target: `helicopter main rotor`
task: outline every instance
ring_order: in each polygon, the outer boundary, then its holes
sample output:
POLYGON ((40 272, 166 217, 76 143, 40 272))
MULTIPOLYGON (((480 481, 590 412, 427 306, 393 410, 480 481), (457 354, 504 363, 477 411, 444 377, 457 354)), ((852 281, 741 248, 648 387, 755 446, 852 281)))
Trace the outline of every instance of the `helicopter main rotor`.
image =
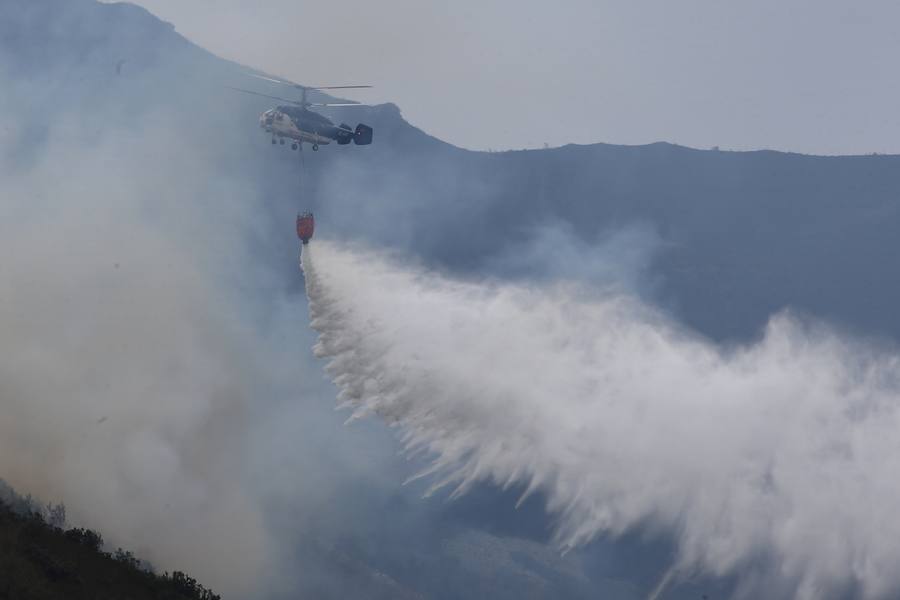
POLYGON ((260 75, 252 73, 247 73, 247 75, 263 80, 301 90, 301 101, 290 100, 239 88, 231 88, 239 91, 283 101, 306 108, 313 106, 321 107, 350 106, 367 106, 366 104, 356 103, 315 103, 307 101, 307 92, 312 91, 346 89, 358 89, 371 88, 374 86, 368 85, 323 86, 307 86, 295 83, 287 80, 260 75))

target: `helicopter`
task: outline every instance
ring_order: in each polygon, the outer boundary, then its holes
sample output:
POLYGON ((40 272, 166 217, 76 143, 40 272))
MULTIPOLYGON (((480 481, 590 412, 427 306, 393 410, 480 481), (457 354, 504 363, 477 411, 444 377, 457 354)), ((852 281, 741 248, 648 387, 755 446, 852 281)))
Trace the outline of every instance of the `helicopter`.
POLYGON ((353 142, 357 145, 370 145, 373 139, 373 128, 361 123, 354 129, 344 123, 336 125, 327 117, 311 110, 310 107, 357 106, 367 106, 359 103, 316 103, 307 101, 308 91, 372 88, 368 85, 328 86, 315 87, 302 85, 286 80, 248 73, 252 77, 299 89, 301 93, 301 99, 296 101, 241 88, 231 88, 237 91, 264 97, 288 103, 268 110, 262 113, 259 118, 260 127, 272 135, 272 144, 285 144, 285 139, 289 139, 293 150, 301 150, 304 142, 310 143, 314 152, 321 146, 334 141, 339 145, 346 145, 353 142))

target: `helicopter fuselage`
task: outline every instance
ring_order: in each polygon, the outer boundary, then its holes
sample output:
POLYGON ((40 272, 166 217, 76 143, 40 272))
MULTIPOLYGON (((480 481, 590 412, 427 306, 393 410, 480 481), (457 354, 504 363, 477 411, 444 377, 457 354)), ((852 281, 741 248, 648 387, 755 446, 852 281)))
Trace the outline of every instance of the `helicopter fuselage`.
POLYGON ((272 144, 285 143, 285 138, 293 140, 292 149, 302 149, 303 142, 311 143, 313 150, 317 150, 320 144, 328 144, 333 140, 339 145, 346 145, 352 143, 356 145, 370 145, 373 139, 373 128, 362 123, 357 124, 355 129, 344 123, 336 126, 330 119, 316 112, 309 110, 310 106, 334 107, 341 106, 364 106, 357 103, 307 103, 307 92, 325 90, 367 88, 372 86, 365 85, 310 87, 297 84, 286 80, 250 73, 254 77, 301 90, 301 99, 297 101, 236 87, 231 88, 240 92, 273 99, 290 103, 286 105, 281 105, 263 112, 259 118, 260 127, 272 135, 272 144))
POLYGON ((280 106, 266 111, 260 115, 260 126, 275 137, 289 138, 298 142, 305 142, 315 145, 328 144, 332 141, 338 141, 344 137, 348 138, 353 133, 335 126, 329 119, 318 113, 300 107, 286 106, 280 106))

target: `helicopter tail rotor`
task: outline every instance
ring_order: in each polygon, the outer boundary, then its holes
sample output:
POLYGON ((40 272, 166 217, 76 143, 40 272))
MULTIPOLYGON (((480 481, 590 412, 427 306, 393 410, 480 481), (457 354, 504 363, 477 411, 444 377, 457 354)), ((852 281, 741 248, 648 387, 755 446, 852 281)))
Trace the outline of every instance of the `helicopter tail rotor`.
POLYGON ((373 137, 373 128, 363 124, 358 124, 355 130, 353 137, 354 143, 358 145, 368 145, 372 143, 373 137))

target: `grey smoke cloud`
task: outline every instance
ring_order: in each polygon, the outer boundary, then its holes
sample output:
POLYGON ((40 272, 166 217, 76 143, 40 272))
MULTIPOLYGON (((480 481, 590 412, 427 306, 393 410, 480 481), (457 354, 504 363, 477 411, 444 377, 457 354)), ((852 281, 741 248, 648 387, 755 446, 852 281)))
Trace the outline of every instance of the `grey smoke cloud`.
POLYGON ((570 223, 548 221, 530 230, 523 241, 506 244, 499 253, 489 256, 478 269, 482 272, 503 273, 505 279, 532 281, 578 281, 609 289, 652 295, 654 291, 654 281, 649 275, 651 261, 664 246, 652 227, 638 225, 624 226, 608 231, 589 242, 579 237, 570 223))
POLYGON ((12 157, 2 163, 2 198, 0 304, 3 349, 0 364, 0 473, 17 488, 43 498, 65 501, 72 522, 101 530, 109 543, 130 548, 162 569, 184 569, 216 589, 242 595, 255 587, 270 559, 272 544, 254 488, 245 484, 247 448, 245 430, 252 423, 251 402, 267 385, 266 346, 248 323, 239 297, 226 292, 224 261, 247 264, 239 238, 223 243, 221 232, 233 231, 234 219, 252 220, 243 207, 220 193, 218 217, 211 219, 199 198, 210 192, 202 181, 213 171, 173 129, 150 120, 151 127, 98 136, 81 121, 57 113, 46 147, 26 164, 12 157), (148 171, 144 158, 160 151, 182 158, 148 171), (80 140, 94 139, 87 153, 80 140))
POLYGON ((716 576, 746 574, 742 593, 751 597, 762 589, 800 598, 834 598, 852 590, 863 598, 884 598, 900 587, 894 566, 898 559, 896 505, 900 492, 895 474, 900 450, 895 434, 900 418, 900 360, 894 350, 876 347, 786 314, 774 316, 758 342, 725 350, 693 336, 629 294, 596 292, 565 283, 538 285, 468 282, 450 279, 369 250, 319 241, 310 245, 303 256, 312 323, 320 336, 315 348, 355 418, 376 415, 395 427, 407 450, 434 458, 427 472, 434 489, 449 485, 457 496, 483 480, 499 486, 520 485, 545 495, 548 509, 558 517, 555 539, 563 549, 578 546, 604 535, 618 535, 640 526, 668 532, 677 542, 676 572, 684 576, 697 571, 716 576))
MULTIPOLYGON (((3 261, 0 265, 0 320, 3 348, 0 364, 0 474, 18 490, 67 505, 71 523, 100 530, 111 547, 126 547, 162 570, 182 569, 226 596, 259 597, 285 581, 286 543, 270 521, 266 499, 273 488, 256 479, 289 438, 296 453, 316 446, 323 436, 271 427, 288 399, 317 397, 324 385, 299 387, 305 375, 282 361, 286 344, 272 334, 306 317, 300 308, 269 314, 269 296, 258 293, 275 279, 278 267, 257 257, 268 250, 257 242, 270 223, 259 207, 259 190, 240 172, 228 167, 240 144, 210 146, 204 127, 231 141, 218 124, 234 108, 223 102, 200 123, 192 110, 174 110, 166 101, 175 95, 186 108, 206 99, 209 84, 195 77, 193 86, 175 87, 178 71, 195 65, 170 48, 163 66, 155 46, 118 44, 147 34, 146 21, 119 21, 115 39, 107 41, 104 22, 80 17, 79 8, 65 4, 55 15, 78 22, 72 38, 54 38, 51 43, 79 48, 85 40, 105 40, 73 65, 43 64, 29 70, 27 47, 0 60, 0 74, 5 92, 0 102, 0 205, 3 261), (117 76, 114 58, 126 54, 131 58, 130 71, 117 76)), ((302 471, 284 478, 298 512, 315 509, 315 494, 304 494, 302 471)), ((328 411, 308 412, 305 420, 331 424, 328 411)), ((322 488, 338 479, 316 469, 322 488)), ((48 10, 47 5, 22 4, 22 10, 48 10)))

